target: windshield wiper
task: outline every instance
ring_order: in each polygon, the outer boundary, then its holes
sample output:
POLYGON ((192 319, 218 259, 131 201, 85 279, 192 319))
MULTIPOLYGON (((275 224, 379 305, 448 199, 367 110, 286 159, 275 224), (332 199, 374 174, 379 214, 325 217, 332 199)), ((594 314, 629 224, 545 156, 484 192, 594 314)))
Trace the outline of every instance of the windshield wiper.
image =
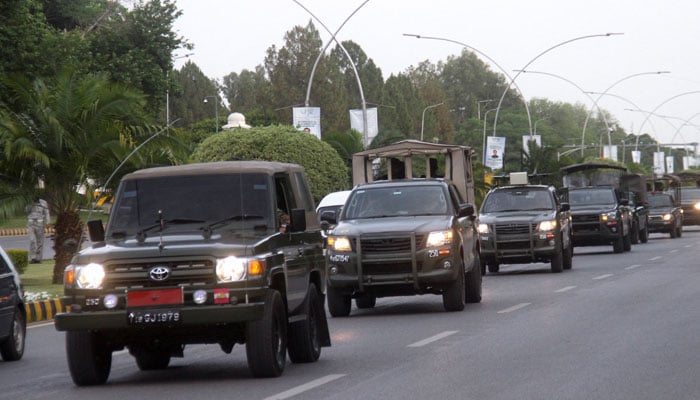
POLYGON ((249 219, 263 219, 266 217, 252 214, 244 214, 242 215, 235 215, 231 216, 209 223, 199 228, 203 231, 203 235, 205 239, 210 238, 214 230, 219 227, 235 221, 241 221, 249 219))

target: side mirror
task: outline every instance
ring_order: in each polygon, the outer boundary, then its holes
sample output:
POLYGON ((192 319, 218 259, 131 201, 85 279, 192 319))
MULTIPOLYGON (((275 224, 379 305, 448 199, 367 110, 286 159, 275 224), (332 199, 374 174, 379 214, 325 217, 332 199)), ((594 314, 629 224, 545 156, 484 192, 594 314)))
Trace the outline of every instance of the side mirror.
POLYGON ((89 237, 92 242, 103 242, 105 239, 105 232, 102 220, 91 220, 87 221, 89 237))
POLYGON ((300 232, 306 230, 306 210, 302 208, 291 209, 290 222, 290 232, 300 232))
POLYGON ((570 211, 570 204, 566 202, 564 202, 560 204, 560 210, 563 212, 570 211))
POLYGON ((330 225, 334 225, 337 224, 337 217, 336 212, 331 210, 326 210, 328 211, 323 211, 320 216, 320 219, 322 223, 324 222, 330 225))
POLYGON ((465 203, 464 204, 460 204, 458 213, 458 217, 470 217, 475 216, 475 209, 473 204, 465 203))

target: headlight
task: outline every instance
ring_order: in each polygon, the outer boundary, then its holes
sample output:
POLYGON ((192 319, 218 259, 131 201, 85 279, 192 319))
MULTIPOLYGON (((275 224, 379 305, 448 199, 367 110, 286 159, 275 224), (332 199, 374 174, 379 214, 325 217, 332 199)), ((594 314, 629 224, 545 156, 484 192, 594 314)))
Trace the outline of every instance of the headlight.
POLYGON ((440 231, 430 232, 428 236, 427 243, 427 247, 437 247, 451 244, 453 237, 453 230, 448 230, 446 231, 440 231))
POLYGON ((351 251, 351 247, 350 238, 344 237, 330 236, 327 241, 328 245, 332 250, 337 251, 346 252, 351 251))
POLYGON ((246 266, 246 260, 238 258, 234 256, 230 256, 225 258, 217 260, 216 271, 217 276, 220 282, 228 282, 239 281, 245 278, 246 266))
POLYGON ((604 221, 615 220, 617 216, 617 213, 614 211, 610 212, 601 214, 601 220, 604 221))
POLYGON ((478 226, 478 232, 482 234, 486 234, 489 233, 489 228, 488 224, 480 223, 478 226))
POLYGON ((538 231, 550 231, 555 229, 557 224, 557 220, 550 220, 546 221, 541 221, 538 226, 538 231))
POLYGON ((700 202, 694 204, 694 209, 699 210, 700 210, 700 202))
POLYGON ((102 265, 95 263, 90 263, 86 265, 72 265, 72 273, 74 282, 77 287, 83 289, 100 289, 102 285, 105 275, 104 269, 102 265))
POLYGON ((666 221, 670 221, 672 217, 672 215, 667 213, 663 215, 663 220, 666 221))

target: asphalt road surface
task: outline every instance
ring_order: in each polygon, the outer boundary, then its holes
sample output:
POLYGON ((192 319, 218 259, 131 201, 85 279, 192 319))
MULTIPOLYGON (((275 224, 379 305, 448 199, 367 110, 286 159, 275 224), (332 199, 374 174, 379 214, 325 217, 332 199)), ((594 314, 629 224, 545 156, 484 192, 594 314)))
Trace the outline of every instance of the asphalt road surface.
POLYGON ((253 379, 247 369, 244 346, 236 346, 231 354, 225 354, 215 345, 187 346, 183 359, 174 359, 168 370, 140 372, 131 356, 125 351, 115 353, 110 378, 102 387, 75 388, 67 371, 63 334, 55 331, 50 321, 29 327, 25 357, 19 362, 0 362, 0 397, 6 399, 135 399, 487 399, 502 400, 585 399, 700 399, 700 288, 700 229, 687 227, 681 239, 671 239, 666 235, 653 234, 647 244, 634 245, 631 252, 613 255, 611 247, 576 248, 573 269, 559 274, 550 273, 548 264, 503 265, 499 274, 485 275, 482 304, 468 305, 463 312, 446 313, 439 295, 380 298, 375 309, 361 310, 353 308, 350 318, 329 318, 333 347, 324 348, 319 362, 310 364, 289 364, 281 378, 253 379))

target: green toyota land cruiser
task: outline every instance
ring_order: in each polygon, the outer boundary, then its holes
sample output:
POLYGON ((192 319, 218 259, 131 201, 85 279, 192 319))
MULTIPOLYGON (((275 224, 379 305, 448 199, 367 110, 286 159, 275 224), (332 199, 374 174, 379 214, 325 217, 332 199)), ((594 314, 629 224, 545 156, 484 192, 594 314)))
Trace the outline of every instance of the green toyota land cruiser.
POLYGON ((245 344, 249 369, 255 377, 278 377, 285 367, 287 351, 292 362, 313 362, 319 358, 322 346, 330 346, 330 339, 323 305, 325 288, 323 240, 303 170, 299 165, 262 161, 232 161, 145 169, 126 175, 121 181, 105 232, 100 221, 89 223, 92 246, 76 254, 65 272, 65 294, 62 300, 68 311, 55 316, 56 330, 65 331, 68 365, 72 379, 78 386, 103 384, 109 376, 113 351, 127 348, 141 370, 166 369, 172 357, 183 357, 186 344, 216 343, 228 354, 236 344, 245 344))

